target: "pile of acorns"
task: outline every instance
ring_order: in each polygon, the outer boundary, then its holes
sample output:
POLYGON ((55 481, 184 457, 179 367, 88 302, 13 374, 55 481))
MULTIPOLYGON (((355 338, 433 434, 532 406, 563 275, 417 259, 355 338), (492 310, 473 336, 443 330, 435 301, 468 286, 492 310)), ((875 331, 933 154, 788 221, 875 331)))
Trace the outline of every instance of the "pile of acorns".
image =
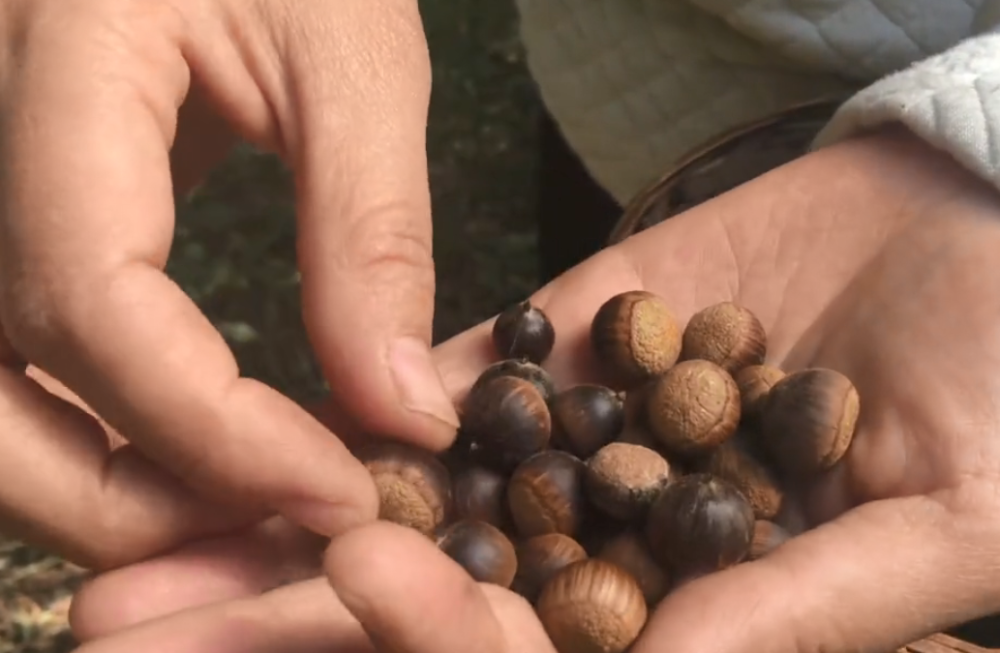
POLYGON ((727 301, 695 313, 683 331, 664 299, 645 291, 628 291, 609 299, 591 322, 590 343, 607 385, 581 384, 558 389, 541 365, 553 348, 556 333, 544 312, 524 301, 498 315, 492 336, 501 360, 484 370, 459 407, 462 425, 454 446, 442 456, 399 444, 379 444, 359 454, 374 477, 381 499, 381 518, 417 529, 431 537, 476 580, 511 588, 530 601, 559 653, 622 653, 637 639, 652 608, 677 584, 765 555, 791 536, 780 525, 787 487, 833 467, 844 455, 852 440, 859 408, 858 393, 849 379, 835 370, 815 368, 788 373, 765 364, 766 334, 759 320, 746 308, 727 301))

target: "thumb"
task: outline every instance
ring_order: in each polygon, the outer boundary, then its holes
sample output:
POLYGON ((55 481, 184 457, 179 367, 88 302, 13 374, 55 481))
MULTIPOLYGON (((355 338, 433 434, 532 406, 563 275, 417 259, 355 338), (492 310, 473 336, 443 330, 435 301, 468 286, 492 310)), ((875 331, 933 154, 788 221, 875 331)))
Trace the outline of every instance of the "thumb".
POLYGON ((989 613, 997 604, 996 579, 985 571, 995 567, 994 552, 972 542, 995 542, 995 533, 986 534, 972 519, 948 508, 947 502, 926 496, 871 502, 849 512, 834 521, 792 539, 762 559, 694 580, 667 597, 659 606, 633 653, 654 653, 668 641, 671 649, 700 653, 751 653, 764 650, 774 653, 801 653, 817 651, 853 651, 879 653, 896 649, 928 635, 989 613))
POLYGON ((404 438, 437 450, 449 445, 459 421, 430 355, 435 282, 425 137, 430 89, 430 64, 416 3, 408 0, 352 0, 334 3, 274 3, 274 12, 291 5, 295 13, 271 24, 288 26, 280 42, 290 108, 281 136, 296 177, 299 220, 299 256, 305 323, 335 400, 366 431, 404 438))

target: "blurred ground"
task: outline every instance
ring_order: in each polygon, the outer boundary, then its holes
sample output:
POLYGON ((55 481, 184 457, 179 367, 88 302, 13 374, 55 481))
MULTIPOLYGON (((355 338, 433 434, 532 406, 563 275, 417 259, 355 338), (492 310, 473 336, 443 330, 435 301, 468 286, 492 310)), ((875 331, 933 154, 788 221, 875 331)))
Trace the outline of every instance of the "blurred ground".
MULTIPOLYGON (((536 158, 535 129, 537 102, 516 38, 515 14, 510 0, 421 0, 434 68, 434 84, 428 140, 435 223, 435 252, 438 274, 435 338, 438 342, 490 316, 507 303, 533 290, 537 273, 535 233, 531 215, 536 158)), ((322 382, 312 359, 299 318, 294 247, 293 207, 288 176, 279 162, 243 147, 192 197, 179 205, 177 239, 168 272, 195 298, 230 341, 245 375, 256 377, 302 401, 322 390, 322 382)), ((80 569, 0 536, 0 653, 56 653, 73 649, 64 626, 69 594, 84 575, 80 569)))

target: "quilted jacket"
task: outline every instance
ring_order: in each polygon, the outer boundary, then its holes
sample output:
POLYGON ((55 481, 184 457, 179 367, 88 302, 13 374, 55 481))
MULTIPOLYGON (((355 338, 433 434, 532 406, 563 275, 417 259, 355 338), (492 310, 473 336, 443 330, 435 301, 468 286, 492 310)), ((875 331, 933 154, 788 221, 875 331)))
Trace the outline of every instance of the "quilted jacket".
POLYGON ((1000 0, 517 0, 528 63, 547 107, 596 180, 623 203, 680 157, 722 132, 806 100, 842 95, 850 97, 817 138, 816 147, 829 144, 882 122, 899 121, 985 179, 1000 186, 1000 0))

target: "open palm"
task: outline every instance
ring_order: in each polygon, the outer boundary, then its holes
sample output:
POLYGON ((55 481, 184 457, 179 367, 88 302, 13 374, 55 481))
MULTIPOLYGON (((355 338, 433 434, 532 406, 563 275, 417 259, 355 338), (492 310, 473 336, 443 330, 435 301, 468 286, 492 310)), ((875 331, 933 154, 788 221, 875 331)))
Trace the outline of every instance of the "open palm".
MULTIPOLYGON (((605 251, 541 290, 533 300, 550 315, 559 336, 547 366, 560 384, 598 379, 587 342, 590 319, 603 300, 626 289, 646 288, 665 297, 683 320, 710 303, 732 299, 753 309, 769 333, 768 361, 790 370, 814 365, 839 369, 855 381, 863 403, 858 433, 847 457, 833 470, 801 491, 809 530, 766 558, 688 583, 662 602, 634 650, 639 653, 670 649, 730 653, 746 651, 889 650, 921 635, 1000 609, 1000 572, 992 571, 1000 540, 1000 446, 995 434, 1000 395, 1000 270, 991 270, 989 257, 1000 249, 1000 205, 990 189, 910 137, 890 133, 859 140, 808 156, 605 251)), ((529 608, 509 592, 472 584, 456 566, 421 538, 385 523, 362 528, 335 541, 326 554, 326 578, 319 578, 322 543, 276 520, 247 533, 195 544, 177 553, 104 574, 79 596, 73 616, 81 637, 100 636, 85 648, 95 653, 135 650, 227 653, 371 650, 371 640, 406 653, 477 651, 548 653, 552 650, 529 608)), ((457 397, 491 360, 488 322, 457 337, 435 350, 443 375, 457 397)))

